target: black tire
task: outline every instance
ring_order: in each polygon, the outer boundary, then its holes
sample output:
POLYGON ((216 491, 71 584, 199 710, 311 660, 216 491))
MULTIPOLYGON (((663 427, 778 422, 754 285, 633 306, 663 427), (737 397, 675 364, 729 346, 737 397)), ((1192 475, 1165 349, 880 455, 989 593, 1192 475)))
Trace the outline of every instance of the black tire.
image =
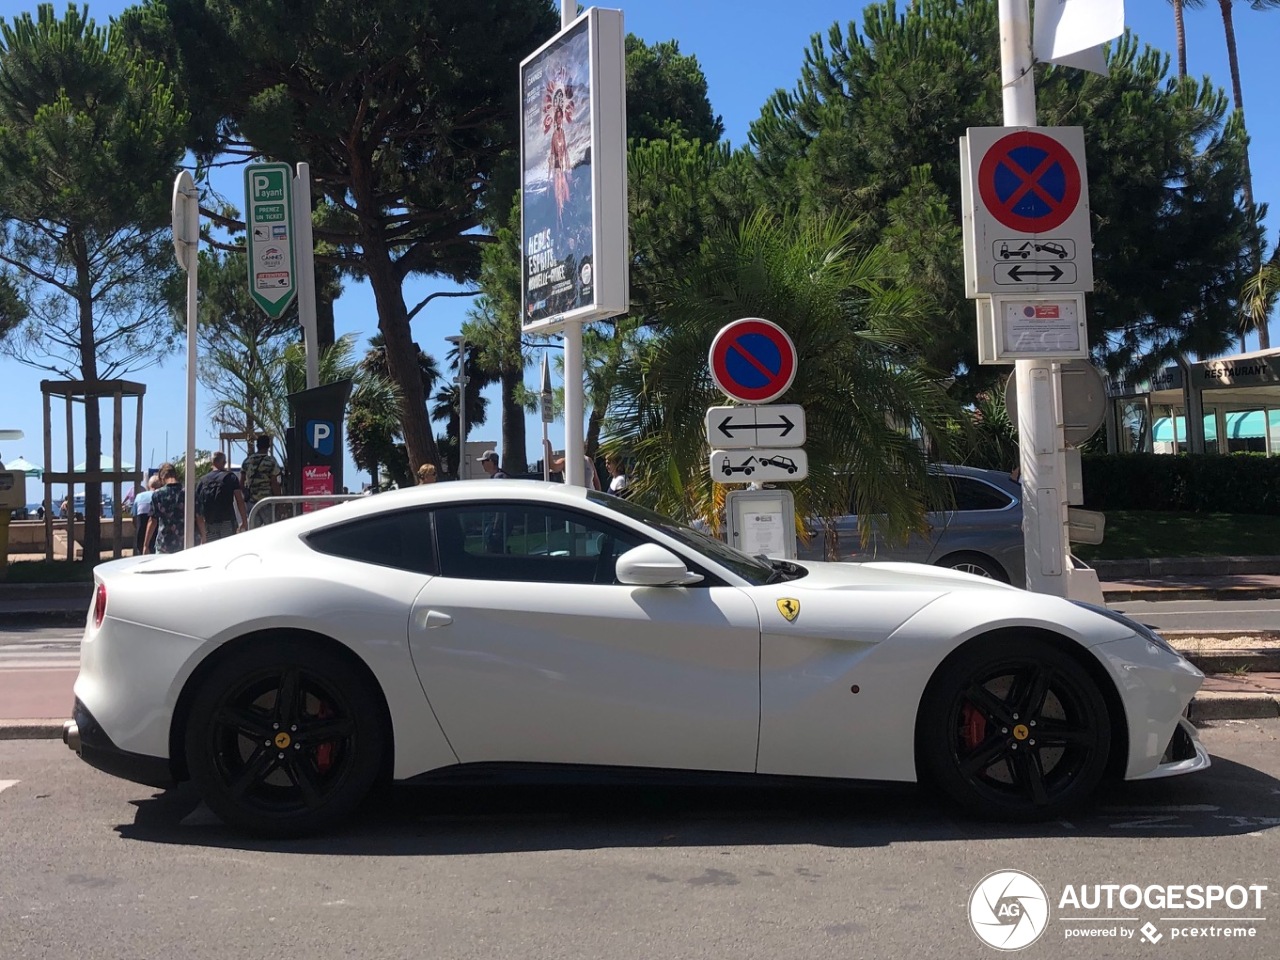
POLYGON ((944 557, 935 564, 950 569, 959 570, 1005 583, 1010 583, 1008 575, 1001 565, 992 558, 982 554, 971 552, 959 552, 944 557))
POLYGON ((191 778, 207 805, 228 824, 262 836, 287 837, 316 833, 348 817, 368 794, 380 771, 386 739, 380 699, 346 659, 320 646, 296 640, 268 640, 248 646, 218 665, 203 680, 191 707, 184 744, 191 778))
POLYGON ((990 819, 1030 821, 1060 817, 1090 798, 1106 772, 1111 740, 1110 718, 1104 696, 1087 670, 1071 656, 1045 640, 1033 637, 1007 637, 972 642, 944 662, 929 684, 921 701, 916 730, 916 756, 922 782, 933 785, 971 814, 990 819))

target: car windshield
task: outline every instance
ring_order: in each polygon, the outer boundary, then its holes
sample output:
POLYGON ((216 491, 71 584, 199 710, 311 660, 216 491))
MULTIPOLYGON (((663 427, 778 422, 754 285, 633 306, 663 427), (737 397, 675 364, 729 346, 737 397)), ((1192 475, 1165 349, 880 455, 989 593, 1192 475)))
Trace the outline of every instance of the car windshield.
POLYGON ((592 491, 587 494, 590 500, 674 538, 686 546, 730 570, 753 585, 760 585, 777 579, 774 568, 767 559, 747 555, 708 535, 622 498, 592 491))

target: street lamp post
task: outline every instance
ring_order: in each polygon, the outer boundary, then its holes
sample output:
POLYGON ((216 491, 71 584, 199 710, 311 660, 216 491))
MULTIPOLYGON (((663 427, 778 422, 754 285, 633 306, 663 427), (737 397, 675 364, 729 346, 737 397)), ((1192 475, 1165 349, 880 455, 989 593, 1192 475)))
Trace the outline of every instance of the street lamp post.
POLYGON ((458 372, 456 380, 458 391, 459 442, 458 463, 458 473, 459 479, 469 479, 469 472, 465 449, 467 432, 466 407, 465 391, 468 380, 465 370, 466 348, 466 338, 462 335, 454 335, 446 337, 447 341, 455 345, 458 352, 458 372))

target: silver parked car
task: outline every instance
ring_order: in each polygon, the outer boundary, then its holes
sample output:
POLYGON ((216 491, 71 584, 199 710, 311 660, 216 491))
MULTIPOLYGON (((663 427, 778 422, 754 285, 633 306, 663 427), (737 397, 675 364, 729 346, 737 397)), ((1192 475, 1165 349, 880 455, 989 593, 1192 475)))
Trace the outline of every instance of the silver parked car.
MULTIPOLYGON (((842 561, 892 560, 930 564, 969 572, 1025 587, 1025 568, 1020 485, 1005 472, 946 464, 937 466, 951 487, 956 509, 930 512, 926 516, 931 530, 927 536, 914 535, 904 544, 883 541, 873 528, 872 540, 863 548, 856 515, 850 514, 836 518, 835 558, 842 561)), ((811 521, 808 527, 811 535, 809 545, 800 544, 800 559, 820 560, 826 558, 826 538, 823 526, 811 521)))

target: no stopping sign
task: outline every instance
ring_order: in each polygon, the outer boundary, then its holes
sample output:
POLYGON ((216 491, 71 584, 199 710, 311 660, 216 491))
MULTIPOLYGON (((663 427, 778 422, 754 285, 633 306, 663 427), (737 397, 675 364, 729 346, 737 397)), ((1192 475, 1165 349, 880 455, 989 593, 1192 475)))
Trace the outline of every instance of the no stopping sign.
POLYGON ((797 370, 797 358, 794 343, 778 325, 760 318, 744 318, 728 324, 719 331, 712 343, 709 354, 709 366, 714 382, 726 395, 741 402, 757 404, 768 403, 784 394, 793 381, 797 370))

